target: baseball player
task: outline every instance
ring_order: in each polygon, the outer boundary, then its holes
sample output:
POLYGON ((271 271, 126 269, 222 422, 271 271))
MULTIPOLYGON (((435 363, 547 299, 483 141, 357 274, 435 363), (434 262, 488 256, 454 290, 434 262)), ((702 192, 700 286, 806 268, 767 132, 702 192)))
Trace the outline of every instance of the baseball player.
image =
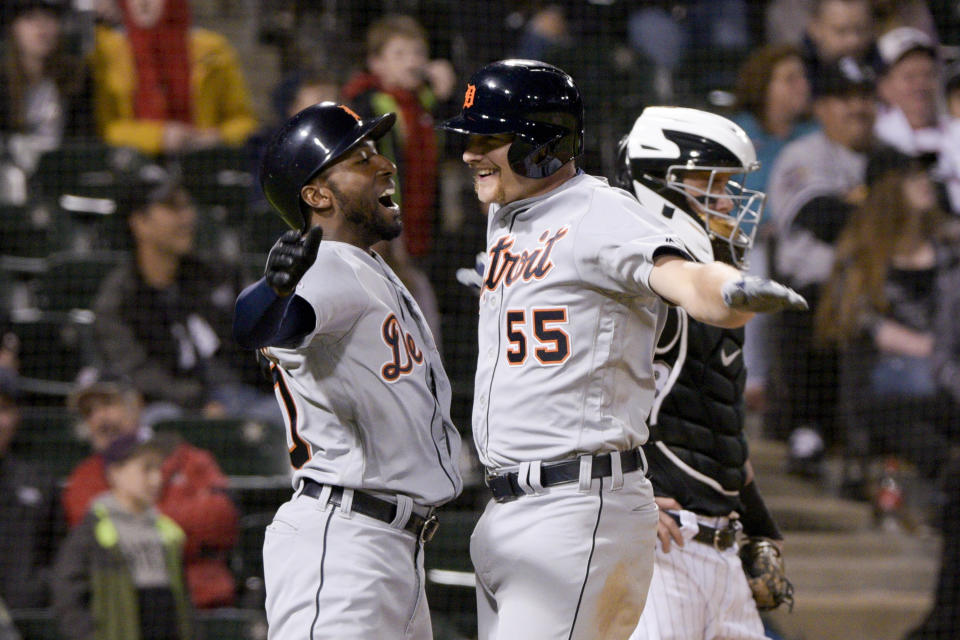
POLYGON ((342 638, 432 638, 424 586, 423 545, 436 529, 435 508, 458 495, 462 487, 458 467, 460 438, 449 417, 451 389, 426 320, 406 288, 370 245, 399 236, 402 227, 399 209, 392 201, 396 168, 373 144, 394 125, 394 113, 363 121, 345 106, 324 102, 299 112, 284 125, 265 151, 260 181, 272 206, 292 229, 281 236, 268 256, 264 278, 244 290, 237 299, 234 332, 242 346, 258 349, 270 361, 278 400, 284 410, 295 494, 280 508, 266 532, 263 554, 269 639, 342 638))
POLYGON ((473 172, 478 200, 488 206, 487 264, 480 297, 479 355, 474 398, 473 436, 492 496, 472 536, 471 555, 477 575, 479 638, 570 639, 627 638, 636 625, 651 577, 658 516, 640 445, 647 439, 646 417, 654 397, 653 350, 669 303, 682 306, 694 318, 733 328, 744 324, 754 312, 804 306, 802 297, 772 281, 742 278, 737 269, 717 262, 702 264, 692 261, 678 237, 657 217, 646 212, 632 196, 576 169, 575 160, 583 145, 583 108, 580 94, 571 76, 548 64, 526 60, 504 60, 482 67, 468 81, 461 113, 441 126, 468 136, 463 159, 473 172))
MULTIPOLYGON (((653 574, 647 602, 632 640, 700 639, 759 640, 765 637, 758 610, 738 555, 737 536, 741 528, 746 535, 780 541, 782 537, 752 480, 747 443, 743 432, 745 368, 743 358, 744 330, 714 327, 695 320, 683 308, 671 307, 653 357, 656 395, 648 421, 651 436, 643 447, 660 512, 653 574)), ((764 193, 740 187, 746 174, 759 168, 753 144, 739 126, 721 116, 694 109, 671 107, 647 107, 619 146, 617 185, 634 193, 648 211, 662 213, 664 222, 678 234, 689 254, 702 263, 721 261, 743 269, 761 215, 764 193)))

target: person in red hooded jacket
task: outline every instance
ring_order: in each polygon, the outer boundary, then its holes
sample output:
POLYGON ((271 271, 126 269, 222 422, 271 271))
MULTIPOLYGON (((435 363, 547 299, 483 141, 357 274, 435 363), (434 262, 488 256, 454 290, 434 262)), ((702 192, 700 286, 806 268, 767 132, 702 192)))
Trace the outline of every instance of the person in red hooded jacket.
POLYGON ((363 117, 371 117, 393 112, 397 114, 397 126, 378 142, 381 151, 397 165, 400 178, 400 199, 394 196, 403 210, 405 247, 415 260, 426 256, 432 248, 433 234, 433 220, 435 216, 439 148, 433 115, 434 109, 452 94, 456 80, 453 68, 448 60, 429 60, 427 33, 414 18, 404 15, 390 15, 375 22, 368 28, 366 37, 367 71, 354 74, 342 89, 343 98, 363 117))
POLYGON ((378 149, 398 167, 399 191, 393 197, 402 209, 404 224, 403 235, 386 246, 375 247, 406 285, 420 306, 436 338, 440 340, 440 321, 436 297, 426 273, 431 252, 437 235, 438 173, 441 152, 433 112, 453 94, 456 78, 452 64, 446 59, 429 60, 427 31, 412 17, 405 15, 388 15, 371 24, 366 33, 367 70, 354 74, 341 90, 342 98, 364 119, 391 113, 397 114, 397 125, 378 141, 378 149))
MULTIPOLYGON (((159 510, 177 523, 186 535, 184 554, 188 587, 195 607, 208 608, 231 605, 235 600, 236 583, 227 563, 229 552, 238 539, 238 511, 226 491, 228 481, 211 453, 186 443, 175 434, 165 433, 155 436, 165 452, 162 469, 163 486, 158 504, 159 510)), ((82 417, 94 453, 79 463, 70 474, 63 491, 62 502, 68 524, 72 528, 81 521, 95 498, 108 489, 102 450, 116 437, 139 429, 141 398, 132 386, 121 380, 101 380, 80 387, 70 396, 69 405, 82 417)))

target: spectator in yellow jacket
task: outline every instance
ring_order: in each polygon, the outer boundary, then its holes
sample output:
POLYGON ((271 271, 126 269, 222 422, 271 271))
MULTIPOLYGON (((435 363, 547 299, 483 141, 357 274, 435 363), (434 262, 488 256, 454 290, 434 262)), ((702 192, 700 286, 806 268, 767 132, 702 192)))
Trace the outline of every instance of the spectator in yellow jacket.
POLYGON ((92 62, 94 78, 95 110, 98 132, 107 143, 114 146, 130 146, 148 154, 176 153, 220 145, 241 146, 257 127, 246 85, 234 50, 225 37, 209 30, 191 27, 188 0, 126 0, 118 3, 123 17, 123 30, 98 26, 92 62))

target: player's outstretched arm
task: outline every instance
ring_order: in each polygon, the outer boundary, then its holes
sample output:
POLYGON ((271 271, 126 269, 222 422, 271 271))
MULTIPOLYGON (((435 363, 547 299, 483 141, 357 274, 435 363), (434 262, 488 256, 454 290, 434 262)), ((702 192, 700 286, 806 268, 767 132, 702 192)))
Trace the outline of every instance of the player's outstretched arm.
POLYGON ((308 335, 315 325, 316 318, 312 308, 305 300, 292 294, 303 275, 315 261, 322 235, 321 227, 314 227, 304 236, 293 230, 285 232, 277 241, 268 256, 264 277, 244 290, 238 297, 235 307, 233 331, 235 341, 243 348, 258 348, 268 346, 287 346, 308 335))
POLYGON ((719 262, 704 264, 693 262, 671 254, 658 258, 651 273, 649 282, 655 292, 671 302, 683 308, 696 320, 724 328, 735 328, 743 325, 757 312, 769 312, 791 309, 803 310, 807 308, 806 302, 799 294, 774 281, 743 275, 733 267, 719 262))

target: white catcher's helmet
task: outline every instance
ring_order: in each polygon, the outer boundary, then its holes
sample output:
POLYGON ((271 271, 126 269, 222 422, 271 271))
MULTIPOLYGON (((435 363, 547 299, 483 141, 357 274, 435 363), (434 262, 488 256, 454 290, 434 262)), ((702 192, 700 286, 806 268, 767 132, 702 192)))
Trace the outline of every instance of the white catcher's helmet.
POLYGON ((753 244, 765 198, 762 192, 742 187, 746 174, 759 169, 754 146, 741 127, 724 117, 693 108, 653 106, 645 108, 629 133, 620 141, 616 182, 620 187, 632 192, 647 209, 661 215, 695 259, 702 262, 723 261, 742 269, 747 266, 746 254, 753 244), (705 191, 681 183, 684 173, 690 171, 702 172, 710 177, 705 191), (715 208, 720 197, 730 200, 734 206, 728 213, 715 208), (724 180, 726 194, 721 196, 711 193, 715 180, 724 180))

